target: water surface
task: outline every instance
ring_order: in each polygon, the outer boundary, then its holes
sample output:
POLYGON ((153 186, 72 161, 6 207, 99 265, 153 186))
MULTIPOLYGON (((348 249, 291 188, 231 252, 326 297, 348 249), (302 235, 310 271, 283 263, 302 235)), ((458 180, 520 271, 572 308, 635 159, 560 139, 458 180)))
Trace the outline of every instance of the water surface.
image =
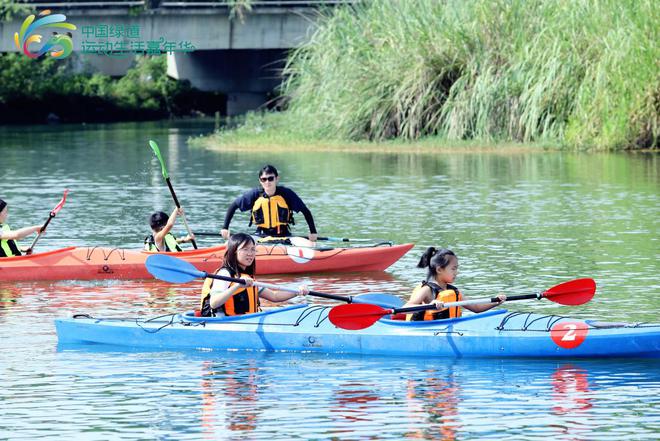
MULTIPOLYGON (((321 235, 414 242, 417 246, 385 273, 303 275, 262 278, 272 283, 305 281, 315 289, 345 295, 382 290, 404 296, 425 274, 414 266, 427 245, 451 247, 460 257, 459 287, 469 296, 531 293, 577 277, 595 277, 599 290, 590 304, 566 308, 547 301, 510 303, 509 309, 620 321, 657 321, 659 306, 660 157, 652 154, 594 154, 543 152, 495 154, 461 152, 434 154, 295 152, 215 152, 187 147, 186 139, 213 129, 210 122, 0 127, 0 155, 3 163, 1 197, 10 203, 10 223, 14 228, 41 223, 68 187, 69 199, 37 247, 44 250, 70 245, 138 248, 149 231, 146 218, 155 210, 171 211, 173 204, 147 140, 158 140, 174 185, 194 230, 219 231, 228 203, 243 190, 256 185, 257 171, 267 162, 279 168, 283 184, 296 190, 312 210, 321 235)), ((58 348, 52 320, 78 313, 118 317, 151 317, 195 307, 201 284, 171 285, 155 281, 62 282, 0 283, 0 362, 5 386, 0 390, 0 439, 344 439, 545 439, 657 439, 660 429, 658 363, 632 360, 578 361, 404 359, 379 357, 344 357, 307 354, 130 352, 113 348, 58 348)), ((247 229, 247 214, 236 214, 232 228, 247 229)), ((296 232, 305 232, 304 218, 299 216, 296 232)), ((199 237, 200 244, 213 245, 213 239, 199 237)))

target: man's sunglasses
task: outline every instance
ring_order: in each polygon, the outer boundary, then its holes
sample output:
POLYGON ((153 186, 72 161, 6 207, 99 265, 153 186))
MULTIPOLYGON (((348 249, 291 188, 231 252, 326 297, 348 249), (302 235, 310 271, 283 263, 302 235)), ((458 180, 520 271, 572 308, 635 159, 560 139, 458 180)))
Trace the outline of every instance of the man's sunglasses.
POLYGON ((277 178, 274 176, 267 176, 265 177, 261 177, 259 178, 261 182, 272 182, 277 178))

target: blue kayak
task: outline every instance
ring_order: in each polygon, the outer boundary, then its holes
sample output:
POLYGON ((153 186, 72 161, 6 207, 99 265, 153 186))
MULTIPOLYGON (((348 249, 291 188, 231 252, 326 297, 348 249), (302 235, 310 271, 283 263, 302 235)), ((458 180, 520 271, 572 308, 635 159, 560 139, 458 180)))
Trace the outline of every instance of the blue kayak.
POLYGON ((422 322, 408 322, 383 318, 366 329, 347 330, 336 327, 327 319, 331 306, 300 304, 243 316, 209 318, 196 316, 191 312, 150 319, 97 318, 81 315, 55 321, 60 345, 102 344, 131 349, 160 350, 245 350, 394 355, 399 356, 474 357, 587 358, 591 357, 660 358, 660 324, 642 324, 610 323, 531 313, 511 312, 501 309, 459 318, 422 322))

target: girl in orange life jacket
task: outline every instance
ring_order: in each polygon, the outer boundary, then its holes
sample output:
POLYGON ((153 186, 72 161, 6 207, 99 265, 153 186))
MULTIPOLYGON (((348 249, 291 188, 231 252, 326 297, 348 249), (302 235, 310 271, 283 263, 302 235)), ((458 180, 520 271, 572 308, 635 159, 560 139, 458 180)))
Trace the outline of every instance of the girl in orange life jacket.
POLYGON ((150 226, 152 230, 152 234, 145 238, 145 250, 149 251, 172 252, 178 252, 182 251, 178 244, 194 240, 194 235, 189 235, 182 238, 175 238, 170 232, 174 225, 178 214, 183 214, 183 208, 178 209, 175 207, 170 216, 161 211, 153 213, 150 217, 150 226))
MULTIPOLYGON (((444 308, 444 303, 460 301, 465 299, 456 287, 452 285, 458 273, 458 258, 451 250, 429 247, 422 256, 417 266, 421 268, 429 267, 426 280, 414 290, 409 301, 403 306, 406 307, 434 303, 438 311, 422 311, 408 315, 407 320, 430 320, 461 317, 461 307, 444 308)), ((465 305, 464 307, 475 313, 485 312, 506 300, 506 295, 498 294, 499 302, 474 305, 465 305)))
POLYGON ((6 223, 8 216, 8 208, 7 204, 4 200, 0 199, 0 257, 20 256, 22 251, 26 251, 26 249, 20 249, 15 241, 25 237, 33 233, 37 233, 41 230, 41 225, 37 225, 23 228, 18 230, 12 231, 6 223))
POLYGON ((230 236, 225 253, 222 267, 218 269, 215 274, 244 279, 246 285, 214 279, 206 279, 203 286, 200 307, 202 316, 237 315, 259 312, 259 299, 264 298, 272 302, 282 302, 290 299, 298 295, 305 295, 310 292, 305 285, 300 285, 298 294, 281 291, 276 291, 266 288, 256 288, 253 278, 256 271, 256 244, 253 237, 244 233, 237 233, 230 236))

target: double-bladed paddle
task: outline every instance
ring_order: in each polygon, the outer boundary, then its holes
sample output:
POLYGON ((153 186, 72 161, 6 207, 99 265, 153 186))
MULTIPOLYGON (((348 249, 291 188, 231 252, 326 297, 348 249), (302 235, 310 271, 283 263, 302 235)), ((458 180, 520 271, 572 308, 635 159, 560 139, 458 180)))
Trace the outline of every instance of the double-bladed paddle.
MULTIPOLYGON (((317 241, 343 242, 387 242, 379 239, 365 239, 367 238, 356 239, 336 237, 317 236, 317 241)), ((219 233, 203 231, 193 233, 197 236, 221 236, 221 234, 219 233)), ((284 237, 280 239, 287 239, 284 237)), ((245 233, 248 234, 253 234, 251 233, 245 233)))
MULTIPOLYGON (((147 258, 145 264, 147 269, 155 278, 173 283, 186 283, 198 278, 209 278, 227 281, 236 283, 245 284, 245 280, 241 279, 213 274, 198 270, 195 266, 190 263, 172 256, 163 254, 153 254, 147 258)), ((393 295, 382 293, 367 294, 356 296, 344 296, 324 293, 316 291, 310 291, 308 295, 351 303, 367 303, 373 306, 381 305, 387 307, 395 307, 401 305, 402 301, 397 297, 393 295)), ((299 289, 286 286, 272 284, 255 281, 254 285, 260 287, 297 293, 299 289)))
MULTIPOLYGON (((162 157, 158 146, 156 142, 150 139, 149 144, 160 163, 162 171, 162 174, 167 184, 175 204, 179 210, 181 206, 171 183, 164 161, 162 157)), ((182 213, 182 219, 188 234, 192 237, 193 235, 189 226, 186 218, 185 213, 182 213)), ((198 248, 195 240, 193 238, 191 242, 195 250, 198 248)))
MULTIPOLYGON (((337 327, 350 330, 357 330, 368 328, 385 315, 431 310, 436 309, 436 304, 431 304, 401 308, 391 308, 387 309, 377 305, 366 304, 353 305, 349 304, 333 307, 329 313, 329 319, 337 327)), ((563 305, 580 305, 586 303, 592 299, 595 293, 596 287, 595 281, 591 277, 573 280, 559 284, 543 292, 533 294, 510 296, 505 301, 513 301, 531 299, 547 299, 563 305)), ((500 300, 496 297, 486 298, 444 303, 443 307, 452 307, 488 303, 496 303, 500 300)))
POLYGON ((64 205, 67 197, 68 189, 65 189, 62 199, 60 201, 53 209, 49 214, 49 216, 43 225, 40 229, 37 235, 30 246, 25 252, 28 255, 32 254, 34 248, 39 239, 49 224, 52 219, 54 218, 64 205))

